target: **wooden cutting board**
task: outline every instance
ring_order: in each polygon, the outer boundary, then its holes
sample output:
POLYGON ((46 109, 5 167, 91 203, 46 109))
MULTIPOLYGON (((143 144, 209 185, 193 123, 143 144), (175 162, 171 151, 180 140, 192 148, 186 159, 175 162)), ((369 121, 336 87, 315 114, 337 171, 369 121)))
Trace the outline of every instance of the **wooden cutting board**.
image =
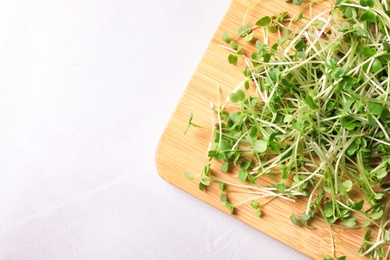
MULTIPOLYGON (((217 103, 218 86, 221 91, 221 99, 225 100, 232 89, 243 81, 242 66, 235 67, 228 63, 227 58, 229 51, 220 46, 227 44, 222 41, 222 36, 225 31, 234 35, 238 27, 241 26, 246 12, 246 22, 252 24, 265 15, 274 15, 284 11, 297 15, 302 11, 307 12, 311 11, 308 4, 296 6, 283 0, 269 0, 257 1, 239 0, 233 0, 225 16, 210 43, 203 57, 180 100, 160 140, 156 155, 157 170, 163 179, 217 208, 229 214, 229 210, 221 202, 219 196, 220 192, 217 185, 210 185, 205 193, 198 189, 198 181, 190 181, 183 176, 185 172, 197 173, 202 170, 207 160, 207 149, 210 141, 212 113, 210 107, 210 102, 217 103), (208 126, 210 129, 193 128, 184 135, 191 113, 194 115, 193 122, 199 125, 208 126)), ((298 201, 294 203, 279 200, 275 200, 263 208, 261 217, 256 216, 253 209, 248 205, 242 205, 232 216, 314 259, 322 259, 322 255, 331 255, 330 229, 325 222, 316 221, 312 224, 318 228, 314 230, 294 226, 289 219, 292 212, 298 215, 304 211, 305 201, 298 201)), ((347 255, 347 259, 365 259, 357 253, 362 241, 364 230, 347 230, 333 227, 337 256, 347 255)), ((237 194, 235 200, 246 199, 243 195, 237 194)))

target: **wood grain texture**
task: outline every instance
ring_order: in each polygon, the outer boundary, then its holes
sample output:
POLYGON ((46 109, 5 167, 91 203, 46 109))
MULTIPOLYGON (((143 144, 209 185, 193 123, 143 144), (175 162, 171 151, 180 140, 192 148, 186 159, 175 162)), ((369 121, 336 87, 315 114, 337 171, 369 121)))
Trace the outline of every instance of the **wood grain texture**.
MULTIPOLYGON (((198 189, 198 182, 190 181, 183 176, 184 172, 197 173, 201 171, 207 159, 207 152, 211 131, 199 128, 192 129, 184 135, 191 112, 193 113, 196 124, 212 127, 211 122, 212 113, 210 107, 210 101, 217 104, 217 85, 221 90, 221 99, 225 100, 232 89, 243 81, 242 66, 235 67, 227 63, 228 51, 219 45, 227 45, 222 42, 222 34, 226 31, 234 35, 237 29, 242 23, 247 10, 246 20, 253 25, 258 19, 265 15, 273 15, 286 10, 291 14, 297 14, 301 11, 310 12, 310 8, 305 3, 299 7, 287 3, 283 0, 265 0, 252 3, 246 0, 233 0, 230 7, 216 32, 177 106, 160 140, 156 155, 156 163, 159 174, 165 180, 215 207, 229 214, 228 210, 224 207, 219 198, 220 191, 216 185, 211 185, 205 193, 198 189)), ((318 220, 312 224, 318 228, 314 230, 293 226, 289 219, 292 212, 299 214, 304 211, 305 201, 298 201, 294 203, 276 199, 265 207, 261 218, 257 217, 249 205, 242 205, 232 216, 314 259, 322 259, 322 255, 331 254, 330 232, 326 223, 318 220)), ((348 230, 333 228, 336 245, 336 252, 337 256, 346 255, 348 259, 365 259, 357 253, 362 241, 364 230, 348 230)), ((231 198, 234 202, 245 199, 244 195, 238 194, 231 198)), ((214 169, 218 169, 216 162, 214 169)))

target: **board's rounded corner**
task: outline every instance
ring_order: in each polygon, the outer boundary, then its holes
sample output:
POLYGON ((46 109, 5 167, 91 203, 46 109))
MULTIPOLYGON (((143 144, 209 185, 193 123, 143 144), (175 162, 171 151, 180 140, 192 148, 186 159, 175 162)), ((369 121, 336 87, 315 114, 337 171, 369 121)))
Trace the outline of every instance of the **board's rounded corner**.
POLYGON ((160 158, 161 141, 161 137, 160 137, 155 153, 155 165, 157 172, 160 177, 161 178, 166 181, 165 177, 161 169, 160 161, 159 157, 160 158))
POLYGON ((162 151, 163 140, 166 133, 166 128, 165 128, 158 141, 155 153, 155 161, 154 159, 156 169, 158 174, 160 177, 160 178, 169 183, 168 179, 166 177, 163 170, 162 171, 162 166, 163 160, 161 159, 162 155, 162 151))

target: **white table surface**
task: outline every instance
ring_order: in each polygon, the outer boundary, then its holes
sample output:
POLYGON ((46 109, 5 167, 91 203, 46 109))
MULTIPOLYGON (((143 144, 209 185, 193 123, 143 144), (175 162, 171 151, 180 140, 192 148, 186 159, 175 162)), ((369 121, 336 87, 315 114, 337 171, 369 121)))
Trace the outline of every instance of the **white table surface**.
POLYGON ((0 5, 0 259, 276 259, 306 259, 295 251, 193 197, 162 180, 155 167, 155 153, 160 136, 189 80, 230 3, 229 0, 16 0, 1 0, 0 5))

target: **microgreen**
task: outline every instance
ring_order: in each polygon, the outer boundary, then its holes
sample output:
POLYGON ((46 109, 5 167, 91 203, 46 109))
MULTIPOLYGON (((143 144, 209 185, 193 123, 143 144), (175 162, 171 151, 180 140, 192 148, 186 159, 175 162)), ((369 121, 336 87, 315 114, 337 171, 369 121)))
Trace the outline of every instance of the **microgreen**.
POLYGON ((295 225, 298 226, 302 226, 303 224, 303 222, 297 218, 295 214, 293 212, 292 215, 290 217, 291 222, 295 225))
POLYGON ((237 65, 238 60, 238 56, 233 54, 230 54, 228 57, 228 59, 229 63, 233 65, 237 65))
POLYGON ((259 208, 259 204, 256 200, 252 200, 250 206, 251 204, 251 207, 255 209, 259 208))
MULTIPOLYGON (((306 196, 307 205, 298 216, 294 213, 288 216, 293 225, 308 228, 316 228, 310 225, 313 218, 322 218, 330 228, 331 252, 322 259, 345 259, 345 256, 335 256, 335 241, 332 226, 366 229, 359 252, 374 259, 388 259, 390 255, 390 183, 389 179, 390 165, 390 79, 390 20, 389 1, 375 0, 336 0, 333 7, 307 18, 301 12, 297 18, 289 17, 287 12, 261 17, 253 26, 245 23, 237 28, 236 35, 223 34, 222 39, 228 45, 228 63, 240 67, 243 63, 243 82, 232 91, 226 101, 218 104, 218 108, 212 107, 218 121, 212 132, 211 143, 207 153, 208 161, 202 172, 197 175, 186 173, 188 179, 199 179, 199 189, 204 190, 215 183, 219 183, 220 200, 232 215, 243 204, 249 204, 256 216, 261 216, 262 206, 277 198, 292 202, 306 196), (248 198, 236 203, 231 203, 229 193, 245 193, 248 198), (219 170, 211 171, 213 159, 221 162, 219 170), (305 25, 295 26, 296 21, 306 21, 305 25), (268 183, 262 179, 266 177, 275 181, 268 183), (270 34, 277 38, 271 42, 270 34), (244 49, 253 53, 244 53, 244 49)), ((192 114, 187 127, 201 127, 193 123, 192 114)), ((287 1, 297 5, 302 4, 300 0, 287 1)))
POLYGON ((230 40, 229 34, 226 32, 224 32, 222 38, 223 41, 225 42, 229 42, 230 40))
POLYGON ((262 26, 268 26, 271 22, 271 18, 269 16, 265 16, 263 17, 255 23, 257 24, 255 25, 262 26))

